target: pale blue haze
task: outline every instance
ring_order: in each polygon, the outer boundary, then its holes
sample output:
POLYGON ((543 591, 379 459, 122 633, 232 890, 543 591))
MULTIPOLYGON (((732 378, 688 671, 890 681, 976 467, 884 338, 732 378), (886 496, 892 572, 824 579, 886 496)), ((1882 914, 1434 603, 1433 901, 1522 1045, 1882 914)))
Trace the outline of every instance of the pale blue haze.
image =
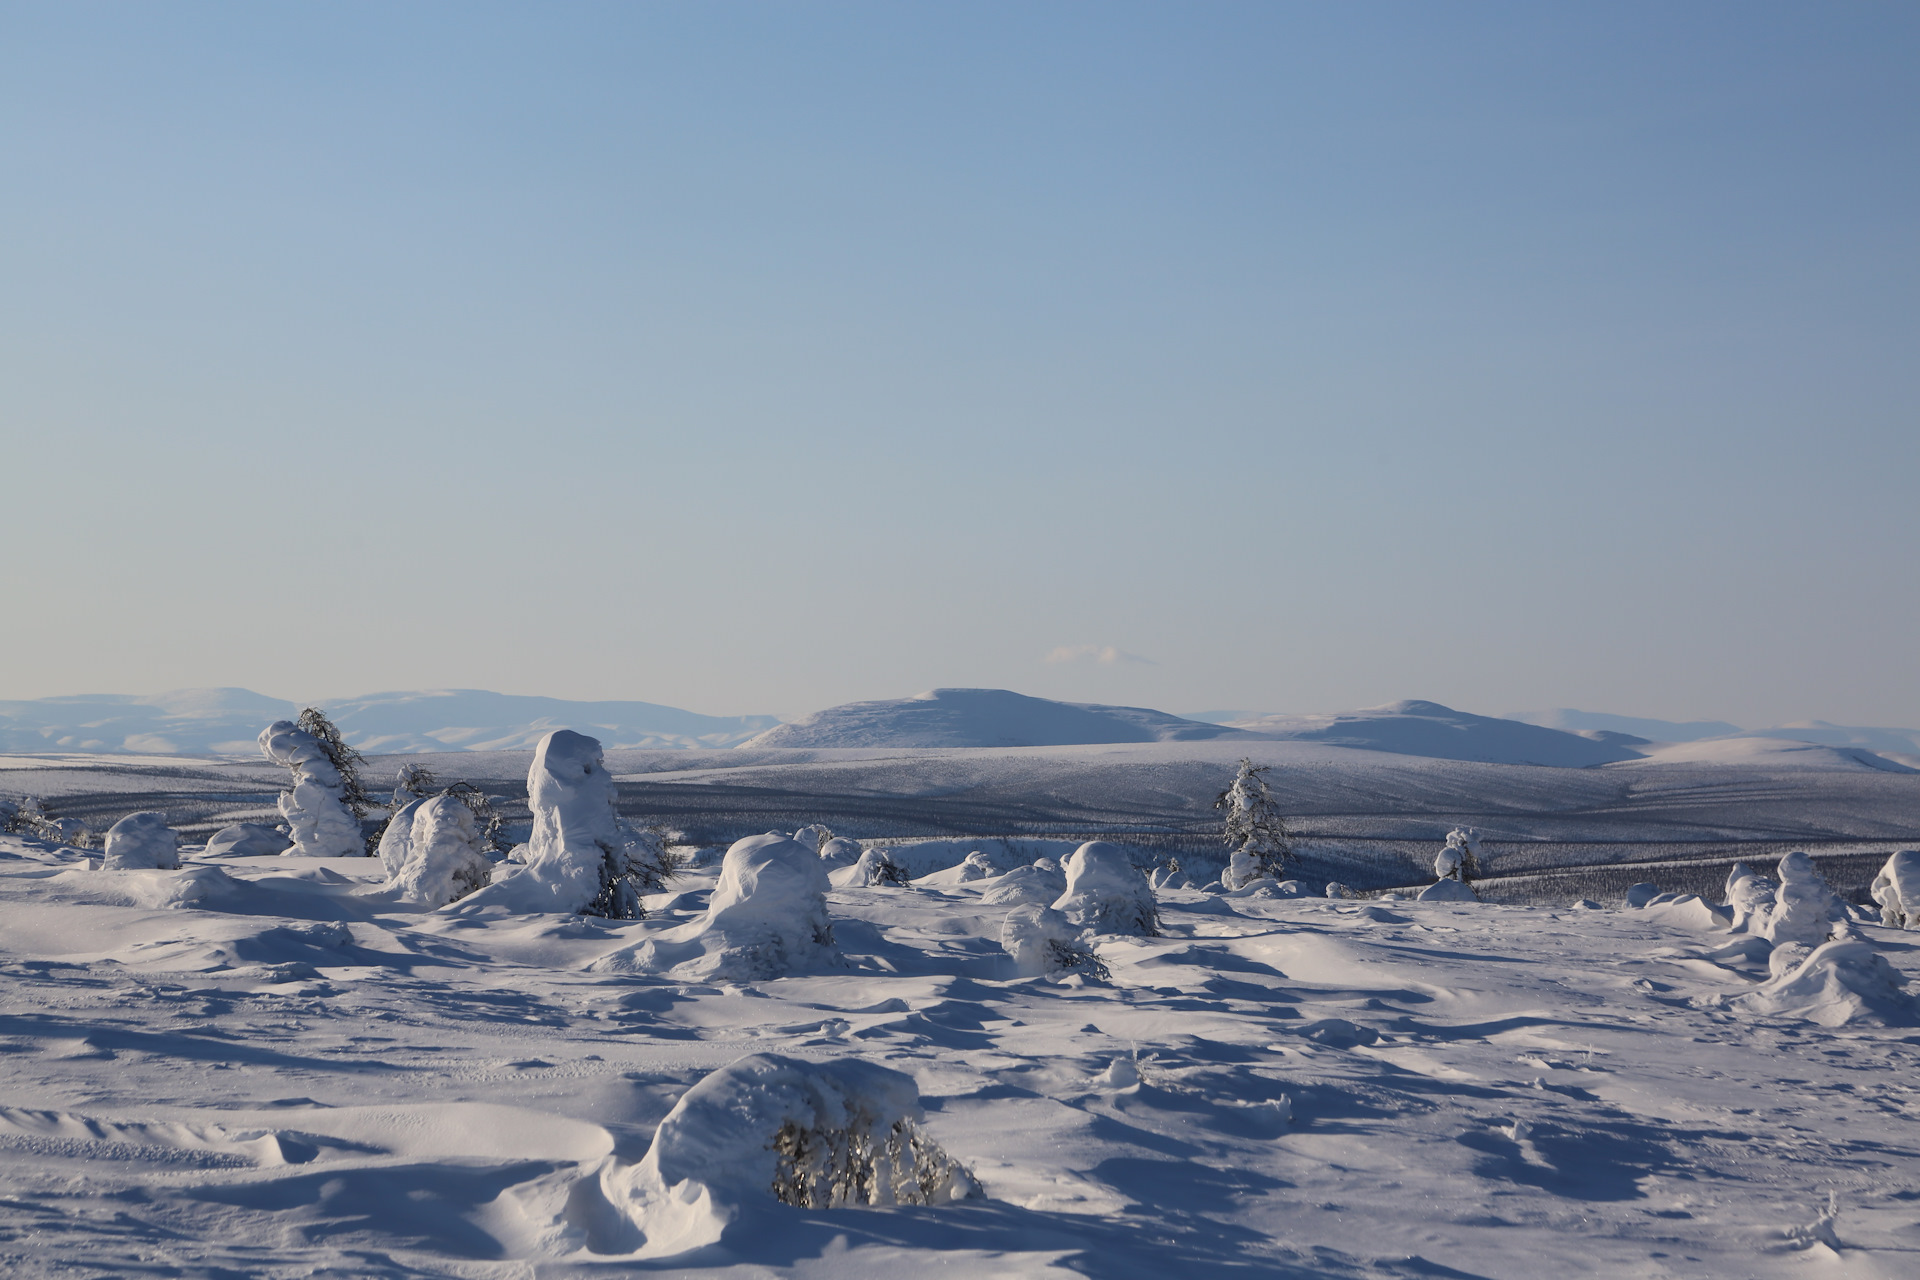
POLYGON ((1416 697, 1483 712, 1562 706, 1679 720, 1917 724, 1920 218, 1920 10, 1902 4, 1012 4, 122 5, 0 4, 0 601, 0 698, 242 685, 282 698, 444 686, 783 716, 946 685, 1179 709, 1333 710, 1416 697))

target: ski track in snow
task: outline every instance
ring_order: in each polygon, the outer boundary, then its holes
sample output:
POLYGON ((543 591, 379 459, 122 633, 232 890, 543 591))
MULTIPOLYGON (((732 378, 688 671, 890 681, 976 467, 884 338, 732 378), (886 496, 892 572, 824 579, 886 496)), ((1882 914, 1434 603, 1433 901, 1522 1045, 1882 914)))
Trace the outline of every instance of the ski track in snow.
MULTIPOLYGON (((997 881, 924 876, 916 889, 837 888, 827 898, 846 966, 740 986, 586 970, 598 958, 696 918, 717 869, 690 871, 642 922, 404 910, 379 890, 377 860, 194 856, 182 871, 92 872, 82 852, 0 836, 0 1272, 12 1276, 897 1276, 916 1266, 961 1276, 1798 1276, 1913 1276, 1920 1259, 1920 1029, 1756 1016, 1728 1003, 1768 978, 1765 957, 1651 911, 1160 894, 1164 938, 1103 940, 1111 984, 1017 978, 997 939, 1008 908, 980 902, 997 881), (687 1257, 640 1260, 607 1251, 633 1236, 591 1191, 594 1171, 638 1163, 674 1100, 711 1070, 753 1053, 878 1062, 917 1079, 929 1135, 978 1174, 988 1199, 929 1208, 802 1210, 769 1203, 721 1245, 687 1257)), ((1285 791, 1320 822, 1438 844, 1462 811, 1509 838, 1614 837, 1616 854, 1751 833, 1895 838, 1913 813, 1914 779, 1881 772, 1644 767, 1576 771, 1424 761, 1278 744, 1285 791)), ((737 820, 747 796, 795 826, 860 806, 965 803, 1035 825, 1197 819, 1239 745, 1203 743, 1039 751, 608 753, 627 811, 705 791, 737 820)), ((0 782, 92 814, 185 806, 210 824, 256 814, 281 772, 231 761, 14 758, 0 782)), ((526 753, 469 754, 445 770, 509 792, 525 777, 526 753)), ((1898 971, 1920 975, 1920 934, 1858 927, 1898 971)))

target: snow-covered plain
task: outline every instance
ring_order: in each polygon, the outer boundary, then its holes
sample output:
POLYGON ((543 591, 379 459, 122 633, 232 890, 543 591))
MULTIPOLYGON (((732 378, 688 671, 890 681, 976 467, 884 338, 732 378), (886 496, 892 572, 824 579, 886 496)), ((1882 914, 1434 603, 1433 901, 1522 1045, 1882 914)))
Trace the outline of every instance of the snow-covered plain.
MULTIPOLYGON (((1695 899, 1624 909, 1627 882, 1719 894, 1734 856, 1770 876, 1786 849, 1808 847, 1831 884, 1856 903, 1891 848, 1912 847, 1920 780, 1836 754, 1711 764, 1642 760, 1577 770, 1426 758, 1312 743, 1235 740, 1020 749, 607 751, 621 813, 721 841, 772 828, 806 837, 777 844, 790 859, 839 834, 806 896, 822 892, 831 945, 784 949, 786 973, 707 963, 740 950, 709 910, 723 867, 705 856, 631 922, 517 910, 488 892, 430 911, 375 858, 206 853, 195 845, 235 822, 272 822, 286 770, 263 761, 81 756, 0 758, 0 794, 33 794, 100 830, 132 813, 162 811, 184 838, 181 870, 91 870, 98 853, 0 837, 0 1151, 0 1269, 11 1275, 884 1275, 936 1265, 948 1274, 1649 1276, 1912 1275, 1920 1247, 1920 1016, 1896 980, 1920 971, 1919 934, 1855 920, 1822 967, 1774 976, 1767 941, 1695 899), (648 1152, 672 1107, 710 1073, 750 1057, 799 1099, 866 1077, 884 1082, 883 1120, 921 1109, 920 1133, 984 1192, 912 1207, 791 1208, 759 1194, 766 1168, 716 1170, 710 1189, 676 1196, 648 1152), (1311 869, 1367 889, 1427 881, 1449 830, 1472 830, 1488 903, 1157 894, 1157 935, 1095 938, 1099 967, 1038 963, 1012 911, 1071 930, 1066 874, 1023 865, 1097 837, 1190 866, 1220 819, 1210 804, 1242 753, 1266 764, 1311 869), (917 876, 912 889, 867 884, 849 834, 917 876)), ((373 785, 407 762, 480 784, 526 840, 528 751, 376 758, 373 785)), ((682 1169, 691 1135, 745 1106, 722 1076, 669 1128, 682 1169)), ((728 1150, 773 1153, 754 1133, 731 1132, 728 1150)))

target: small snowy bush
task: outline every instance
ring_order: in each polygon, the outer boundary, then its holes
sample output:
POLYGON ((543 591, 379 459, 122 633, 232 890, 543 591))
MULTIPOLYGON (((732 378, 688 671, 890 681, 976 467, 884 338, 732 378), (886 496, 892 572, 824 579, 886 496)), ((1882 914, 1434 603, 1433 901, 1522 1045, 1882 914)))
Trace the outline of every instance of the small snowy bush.
POLYGON ((1736 862, 1727 879, 1725 904, 1731 913, 1730 931, 1742 933, 1752 930, 1758 922, 1764 922, 1774 906, 1776 887, 1772 880, 1758 875, 1743 862, 1736 862))
POLYGON ((1875 903, 1879 905, 1881 922, 1888 927, 1905 930, 1920 930, 1920 851, 1904 850, 1892 855, 1872 882, 1870 892, 1875 903))
POLYGON ((278 720, 261 732, 258 741, 265 758, 290 770, 294 785, 279 796, 279 810, 291 829, 292 847, 287 851, 290 856, 327 857, 356 856, 367 852, 359 823, 360 812, 349 803, 349 795, 360 795, 355 755, 338 740, 337 731, 325 739, 303 728, 315 718, 329 730, 333 727, 310 708, 298 722, 278 720))
POLYGON ((965 858, 959 868, 959 879, 963 884, 994 877, 1000 874, 990 858, 980 851, 972 851, 965 858))
POLYGON ((1104 933, 1143 936, 1159 936, 1158 912, 1151 886, 1120 846, 1102 840, 1083 843, 1067 861, 1065 892, 1051 905, 1077 927, 1098 934, 1104 933))
MULTIPOLYGON (((641 1257, 673 1256, 718 1242, 728 1227, 757 1204, 782 1203, 815 1210, 847 1206, 938 1205, 982 1196, 979 1181, 919 1129, 919 1094, 912 1076, 861 1060, 810 1062, 772 1054, 755 1054, 710 1073, 685 1094, 660 1123, 645 1157, 629 1170, 603 1176, 603 1189, 645 1234, 641 1257)), ((814 851, 787 840, 811 858, 814 851)))
POLYGON ((1096 980, 1105 981, 1110 977, 1107 968, 1092 949, 1082 943, 1080 933, 1062 913, 1043 906, 1030 904, 1016 907, 1006 917, 1000 932, 1000 943, 1022 976, 1045 976, 1076 971, 1096 980))
POLYGON ((1292 856, 1291 841, 1278 805, 1264 776, 1273 766, 1254 766, 1249 758, 1242 758, 1235 777, 1216 799, 1213 807, 1226 813, 1221 837, 1233 854, 1224 882, 1229 889, 1243 888, 1257 878, 1281 879, 1292 856))
POLYGON ((165 814, 158 812, 138 812, 122 818, 107 831, 102 870, 160 869, 175 870, 180 869, 177 834, 167 825, 165 814))
POLYGON ((859 842, 848 838, 835 836, 824 841, 819 848, 819 855, 823 862, 838 865, 850 865, 858 860, 862 852, 859 842))
POLYGON ((0 819, 4 819, 4 829, 7 833, 24 835, 58 845, 66 845, 78 848, 92 848, 98 846, 98 837, 85 823, 77 819, 53 817, 39 798, 28 796, 17 802, 1 802, 0 819))
POLYGON ((801 828, 794 832, 792 838, 817 854, 822 850, 826 843, 834 839, 833 832, 823 824, 815 823, 801 828))
POLYGON ((1325 889, 1325 896, 1330 899, 1352 900, 1360 898, 1361 894, 1356 890, 1340 882, 1328 882, 1325 889))
POLYGON ((887 850, 881 848, 865 849, 851 869, 834 874, 836 887, 890 887, 911 888, 912 877, 901 867, 893 861, 887 850))

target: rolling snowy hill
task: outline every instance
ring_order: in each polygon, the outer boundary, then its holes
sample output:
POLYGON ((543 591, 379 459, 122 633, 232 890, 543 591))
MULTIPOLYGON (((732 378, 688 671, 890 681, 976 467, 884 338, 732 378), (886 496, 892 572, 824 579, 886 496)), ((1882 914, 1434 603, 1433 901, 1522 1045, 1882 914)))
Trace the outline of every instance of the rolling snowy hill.
POLYGON ((797 722, 776 726, 742 744, 751 747, 816 748, 885 747, 1028 747, 1194 740, 1249 736, 1228 727, 1196 722, 1147 708, 1057 702, 997 689, 936 689, 911 698, 849 703, 819 711, 797 722))
POLYGON ((1233 720, 1234 727, 1272 738, 1458 760, 1581 768, 1636 759, 1640 754, 1621 740, 1600 740, 1520 722, 1460 712, 1430 701, 1409 700, 1349 713, 1312 715, 1280 714, 1233 720))

